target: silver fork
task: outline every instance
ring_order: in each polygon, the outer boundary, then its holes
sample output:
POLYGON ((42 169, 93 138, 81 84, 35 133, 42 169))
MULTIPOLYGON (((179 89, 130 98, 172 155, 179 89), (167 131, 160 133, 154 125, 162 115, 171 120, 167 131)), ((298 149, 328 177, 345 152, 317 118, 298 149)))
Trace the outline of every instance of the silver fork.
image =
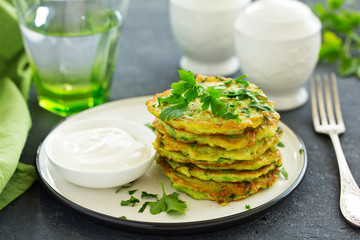
POLYGON ((342 116, 338 94, 335 74, 331 74, 332 95, 331 93, 328 75, 324 75, 325 105, 324 100, 322 82, 319 75, 316 76, 316 90, 313 76, 310 81, 311 102, 313 122, 314 126, 316 132, 329 135, 332 141, 335 151, 338 163, 340 178, 340 208, 343 215, 349 223, 360 228, 360 190, 355 181, 351 173, 345 158, 339 139, 339 134, 345 133, 345 127, 342 116), (335 111, 335 117, 334 114, 334 109, 335 111))

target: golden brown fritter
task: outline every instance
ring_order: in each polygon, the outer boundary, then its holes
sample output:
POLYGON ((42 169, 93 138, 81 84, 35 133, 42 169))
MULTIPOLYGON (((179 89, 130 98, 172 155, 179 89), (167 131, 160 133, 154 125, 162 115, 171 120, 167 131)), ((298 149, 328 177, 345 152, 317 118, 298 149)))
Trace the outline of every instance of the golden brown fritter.
POLYGON ((183 174, 188 177, 194 177, 201 180, 211 180, 217 182, 250 182, 259 177, 269 172, 282 165, 282 157, 275 163, 263 166, 261 168, 254 170, 222 170, 216 169, 218 170, 208 170, 200 168, 195 165, 189 164, 180 164, 171 160, 167 159, 166 160, 169 164, 175 171, 183 174))
POLYGON ((163 134, 167 133, 173 137, 178 141, 188 143, 195 143, 200 145, 204 145, 206 144, 212 147, 221 147, 227 150, 239 149, 247 147, 251 147, 255 142, 261 140, 266 137, 270 137, 274 135, 277 129, 278 121, 266 121, 255 129, 251 128, 247 128, 242 134, 236 135, 226 135, 220 134, 206 135, 196 134, 176 129, 164 122, 159 119, 155 119, 153 125, 157 130, 163 134))
POLYGON ((277 133, 269 138, 264 138, 251 146, 240 149, 227 150, 223 148, 217 147, 211 147, 207 145, 190 144, 177 141, 176 139, 167 134, 163 135, 157 131, 156 132, 157 138, 160 138, 163 143, 165 151, 177 151, 194 160, 199 160, 212 161, 216 162, 220 160, 227 160, 225 159, 234 160, 254 160, 258 158, 265 153, 267 149, 279 143, 280 139, 280 135, 277 133))
POLYGON ((190 196, 195 199, 202 200, 213 200, 222 205, 226 205, 229 202, 245 198, 255 193, 264 188, 268 188, 274 184, 278 178, 279 169, 277 168, 270 172, 260 177, 255 179, 251 182, 223 182, 205 181, 197 179, 192 177, 188 177, 182 174, 177 172, 163 159, 159 159, 158 162, 161 167, 162 167, 164 174, 170 178, 172 187, 180 191, 184 192, 190 196))
MULTIPOLYGON (((215 115, 208 109, 204 111, 202 110, 200 101, 198 98, 189 104, 189 109, 179 118, 170 120, 165 122, 176 129, 198 134, 222 134, 227 135, 242 134, 246 128, 255 128, 262 124, 267 118, 267 121, 279 121, 280 117, 276 111, 270 112, 255 108, 250 107, 250 99, 246 98, 247 99, 238 100, 237 98, 221 97, 221 100, 227 104, 233 106, 234 113, 238 115, 241 121, 237 121, 232 119, 228 120, 215 115)), ((234 82, 225 86, 225 82, 232 80, 228 78, 214 77, 206 77, 199 75, 196 78, 197 83, 205 88, 214 87, 228 91, 232 91, 236 92, 239 88, 243 88, 243 84, 234 82)), ((167 106, 166 104, 159 105, 158 98, 161 97, 167 97, 171 95, 172 91, 171 89, 155 95, 155 97, 147 101, 146 105, 150 113, 151 113, 158 119, 163 108, 167 106)), ((264 103, 270 107, 274 107, 274 103, 268 100, 262 91, 255 85, 250 83, 250 84, 246 89, 262 99, 264 103)))

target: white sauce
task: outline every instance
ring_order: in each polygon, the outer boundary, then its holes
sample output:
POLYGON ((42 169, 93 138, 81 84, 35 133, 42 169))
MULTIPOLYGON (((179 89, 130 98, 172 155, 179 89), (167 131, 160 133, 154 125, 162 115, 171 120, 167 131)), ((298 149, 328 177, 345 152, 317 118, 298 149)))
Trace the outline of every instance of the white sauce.
POLYGON ((110 127, 108 128, 96 128, 74 132, 64 136, 63 138, 59 139, 58 146, 54 146, 53 151, 58 156, 57 161, 61 161, 66 167, 79 170, 101 171, 105 171, 121 169, 125 169, 135 165, 147 159, 150 154, 150 150, 148 146, 136 140, 126 132, 117 128, 110 127))

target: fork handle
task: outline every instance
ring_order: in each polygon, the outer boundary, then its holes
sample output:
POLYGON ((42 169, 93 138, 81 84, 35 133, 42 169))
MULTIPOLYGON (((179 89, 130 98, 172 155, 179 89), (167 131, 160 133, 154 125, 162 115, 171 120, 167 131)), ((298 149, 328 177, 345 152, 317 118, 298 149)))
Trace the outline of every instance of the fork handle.
POLYGON ((355 226, 360 227, 360 190, 355 181, 352 175, 345 158, 340 142, 339 137, 337 133, 332 133, 330 135, 335 151, 338 163, 339 170, 340 176, 340 208, 342 213, 347 221, 351 224, 355 226))

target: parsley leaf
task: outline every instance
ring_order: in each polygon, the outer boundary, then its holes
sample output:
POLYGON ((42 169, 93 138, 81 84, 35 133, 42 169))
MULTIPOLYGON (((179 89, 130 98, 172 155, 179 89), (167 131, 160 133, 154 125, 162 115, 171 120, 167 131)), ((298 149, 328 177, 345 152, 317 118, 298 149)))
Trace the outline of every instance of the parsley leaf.
POLYGON ((147 123, 144 125, 150 129, 150 130, 155 131, 155 127, 153 127, 152 123, 147 123))
POLYGON ((164 211, 165 212, 169 213, 178 212, 182 214, 186 214, 184 210, 187 206, 185 202, 179 199, 179 194, 175 192, 169 195, 166 195, 162 181, 161 183, 163 194, 163 195, 161 199, 155 202, 149 202, 148 205, 150 206, 150 210, 151 214, 155 215, 160 213, 164 211))
POLYGON ((304 153, 304 149, 300 148, 299 150, 299 154, 302 155, 304 153))
POLYGON ((158 199, 158 198, 157 194, 150 194, 144 191, 142 191, 141 198, 154 198, 158 199))
POLYGON ((182 104, 177 104, 166 107, 161 111, 160 117, 162 121, 169 120, 173 119, 173 118, 177 119, 182 116, 184 112, 188 109, 188 104, 186 103, 180 103, 182 104))
POLYGON ((287 181, 288 179, 288 174, 285 169, 284 166, 280 171, 280 172, 287 181))
POLYGON ((238 83, 239 83, 243 84, 246 88, 247 87, 249 86, 249 82, 242 79, 244 79, 248 76, 245 74, 243 75, 238 77, 234 80, 238 83))
POLYGON ((148 202, 144 202, 144 203, 140 209, 138 211, 139 213, 143 213, 146 208, 150 202, 146 201, 148 202))
POLYGON ((252 107, 258 109, 260 109, 264 111, 272 112, 274 111, 271 107, 266 104, 261 104, 258 102, 252 102, 247 106, 252 107))
POLYGON ((133 182, 131 182, 129 183, 121 186, 114 192, 116 193, 120 192, 123 188, 124 189, 128 188, 132 186, 133 182))
POLYGON ((121 216, 117 218, 121 219, 127 219, 127 217, 123 216, 121 216))
POLYGON ((202 109, 203 111, 209 108, 210 107, 213 114, 219 116, 224 117, 224 116, 228 109, 227 110, 226 104, 219 99, 221 95, 220 91, 216 89, 213 87, 209 87, 208 89, 208 93, 203 94, 201 97, 200 101, 202 104, 202 109))
POLYGON ((191 71, 187 71, 187 72, 183 69, 182 69, 178 71, 181 80, 193 85, 197 84, 196 83, 196 80, 194 75, 191 71))
POLYGON ((128 193, 130 195, 132 195, 138 190, 136 189, 132 190, 129 190, 128 193))
POLYGON ((341 56, 341 50, 343 42, 336 34, 330 31, 324 31, 322 39, 323 39, 323 42, 320 49, 319 55, 319 59, 323 60, 324 59, 328 61, 329 62, 336 62, 341 56))
POLYGON ((186 72, 184 69, 178 71, 180 76, 181 81, 172 84, 171 87, 173 88, 172 93, 174 95, 181 96, 183 93, 187 102, 190 102, 194 100, 198 97, 198 93, 199 85, 196 84, 196 80, 194 74, 190 71, 186 72))
POLYGON ((132 195, 130 199, 125 201, 126 200, 122 200, 121 202, 121 206, 126 206, 131 205, 133 207, 135 204, 140 202, 139 199, 138 199, 134 197, 132 195))
POLYGON ((245 207, 247 208, 245 209, 249 209, 250 211, 251 207, 248 203, 245 207))
POLYGON ((285 147, 285 144, 284 143, 280 141, 277 145, 279 147, 285 147))

